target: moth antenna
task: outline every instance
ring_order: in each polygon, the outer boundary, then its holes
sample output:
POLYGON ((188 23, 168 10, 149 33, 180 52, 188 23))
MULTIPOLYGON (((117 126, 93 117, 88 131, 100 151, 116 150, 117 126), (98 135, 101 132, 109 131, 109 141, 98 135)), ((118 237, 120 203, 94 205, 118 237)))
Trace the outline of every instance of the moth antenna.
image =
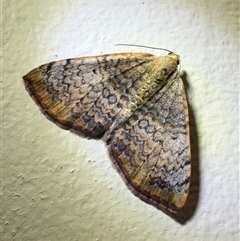
POLYGON ((117 44, 114 46, 126 46, 139 47, 148 48, 149 49, 162 50, 166 51, 170 53, 174 53, 173 52, 169 50, 164 48, 160 48, 148 46, 143 45, 131 44, 117 44))

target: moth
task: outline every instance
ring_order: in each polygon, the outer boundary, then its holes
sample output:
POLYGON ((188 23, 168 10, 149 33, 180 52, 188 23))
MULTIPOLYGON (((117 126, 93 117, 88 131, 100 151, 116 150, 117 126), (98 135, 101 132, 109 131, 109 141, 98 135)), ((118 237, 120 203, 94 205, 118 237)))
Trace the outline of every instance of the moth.
POLYGON ((165 56, 157 56, 150 54, 129 52, 87 57, 71 58, 44 64, 34 69, 23 77, 26 89, 45 116, 60 127, 83 137, 91 139, 100 139, 104 141, 108 150, 110 158, 114 166, 131 192, 143 201, 161 210, 167 210, 174 213, 183 207, 188 196, 190 181, 190 152, 188 106, 183 82, 179 76, 178 67, 181 58, 176 54, 171 52, 165 56))

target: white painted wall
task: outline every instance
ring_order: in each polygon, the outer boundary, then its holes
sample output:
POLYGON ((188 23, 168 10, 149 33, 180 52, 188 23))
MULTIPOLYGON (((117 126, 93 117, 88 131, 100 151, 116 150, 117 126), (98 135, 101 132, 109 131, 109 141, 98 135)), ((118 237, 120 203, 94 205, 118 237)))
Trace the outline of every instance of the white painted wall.
POLYGON ((197 1, 177 0, 173 1, 135 0, 40 0, 2 0, 3 20, 2 40, 3 52, 3 61, 1 73, 3 92, 2 105, 3 109, 2 182, 2 240, 46 241, 103 240, 155 241, 202 240, 235 241, 239 240, 239 148, 238 142, 239 132, 239 102, 238 98, 239 72, 239 0, 197 1), (21 77, 34 67, 47 62, 63 58, 108 53, 132 51, 146 51, 155 54, 162 54, 161 52, 129 47, 114 47, 118 43, 132 43, 167 48, 179 54, 182 60, 181 69, 185 71, 189 97, 192 139, 192 184, 189 199, 184 209, 174 219, 133 196, 111 165, 106 151, 102 142, 85 140, 59 128, 45 118, 40 112, 25 90, 21 77))

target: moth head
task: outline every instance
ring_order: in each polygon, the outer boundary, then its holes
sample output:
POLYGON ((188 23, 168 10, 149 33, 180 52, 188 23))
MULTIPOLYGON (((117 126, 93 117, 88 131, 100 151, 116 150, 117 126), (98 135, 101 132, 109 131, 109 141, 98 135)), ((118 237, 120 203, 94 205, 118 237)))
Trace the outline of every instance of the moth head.
POLYGON ((180 56, 172 52, 167 55, 173 59, 173 60, 177 62, 177 65, 179 65, 180 61, 180 56))

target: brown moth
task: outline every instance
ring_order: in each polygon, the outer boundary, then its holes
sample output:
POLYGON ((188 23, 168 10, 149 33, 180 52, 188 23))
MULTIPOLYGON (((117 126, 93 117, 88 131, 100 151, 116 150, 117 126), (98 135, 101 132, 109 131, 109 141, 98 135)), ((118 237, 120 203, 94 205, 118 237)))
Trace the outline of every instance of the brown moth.
POLYGON ((177 212, 184 205, 188 195, 190 182, 190 152, 188 106, 183 83, 178 72, 179 56, 173 53, 163 56, 156 56, 146 53, 119 53, 98 56, 74 58, 51 62, 36 68, 23 77, 26 89, 39 107, 45 116, 63 129, 69 130, 77 135, 91 139, 101 139, 105 142, 113 164, 132 193, 144 201, 160 209, 166 209, 172 212, 177 212))

